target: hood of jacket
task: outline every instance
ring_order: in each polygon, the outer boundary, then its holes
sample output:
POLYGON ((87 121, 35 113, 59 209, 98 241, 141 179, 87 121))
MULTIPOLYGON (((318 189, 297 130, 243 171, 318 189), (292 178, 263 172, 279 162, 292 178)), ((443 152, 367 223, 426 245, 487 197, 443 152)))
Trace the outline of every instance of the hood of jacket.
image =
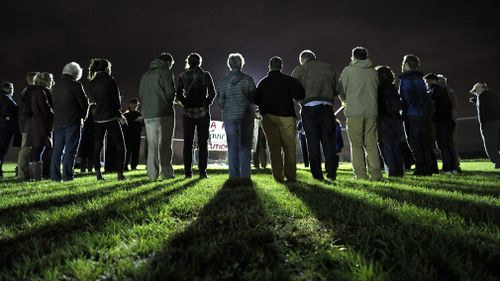
POLYGON ((351 61, 350 66, 361 68, 372 68, 373 64, 371 60, 370 59, 366 59, 364 60, 355 60, 351 61))
POLYGON ((412 71, 407 71, 400 74, 398 77, 400 79, 416 78, 420 78, 423 77, 423 73, 421 71, 415 70, 410 70, 412 71))
POLYGON ((150 69, 152 69, 162 67, 168 67, 167 62, 163 61, 162 59, 156 58, 152 60, 150 64, 150 69))
POLYGON ((236 70, 232 70, 229 76, 229 81, 231 85, 234 85, 238 83, 244 78, 245 78, 245 74, 242 73, 241 70, 235 69, 236 70))

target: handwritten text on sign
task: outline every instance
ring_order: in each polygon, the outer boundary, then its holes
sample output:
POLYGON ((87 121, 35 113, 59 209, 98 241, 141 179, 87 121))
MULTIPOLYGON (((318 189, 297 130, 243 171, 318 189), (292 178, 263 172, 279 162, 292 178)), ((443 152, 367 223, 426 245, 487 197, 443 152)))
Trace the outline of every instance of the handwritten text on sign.
POLYGON ((208 149, 214 151, 227 151, 227 146, 226 133, 224 127, 224 123, 221 121, 211 121, 209 129, 209 142, 208 149))

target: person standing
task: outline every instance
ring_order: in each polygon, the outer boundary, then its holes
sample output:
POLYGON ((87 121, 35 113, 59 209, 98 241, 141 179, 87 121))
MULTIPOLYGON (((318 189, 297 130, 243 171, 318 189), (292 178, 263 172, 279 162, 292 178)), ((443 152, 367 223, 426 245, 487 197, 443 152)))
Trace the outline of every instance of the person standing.
POLYGON ((101 59, 93 58, 90 63, 88 75, 90 82, 90 86, 89 90, 90 96, 95 104, 94 115, 94 120, 95 124, 94 131, 94 141, 93 158, 96 180, 104 180, 100 169, 101 165, 100 156, 105 135, 107 133, 112 144, 116 150, 115 159, 118 180, 126 180, 123 174, 125 153, 125 144, 122 130, 121 123, 126 123, 126 119, 123 116, 121 110, 121 98, 119 89, 114 79, 111 75, 111 62, 106 59, 101 59))
POLYGON ((263 129, 262 120, 262 116, 257 109, 255 120, 254 129, 255 149, 253 155, 253 161, 255 169, 266 169, 268 160, 267 157, 267 143, 266 136, 263 129))
POLYGON ((302 120, 299 120, 297 124, 297 130, 298 138, 300 142, 301 150, 303 158, 303 162, 305 167, 309 167, 309 160, 307 142, 305 132, 303 127, 302 120))
POLYGON ((351 146, 351 153, 353 170, 356 178, 363 179, 367 179, 367 166, 371 179, 377 181, 382 180, 382 175, 380 165, 380 158, 377 145, 378 139, 377 119, 378 115, 378 107, 377 103, 379 79, 371 61, 368 57, 368 52, 366 48, 362 47, 355 47, 352 51, 351 63, 345 67, 339 78, 343 89, 341 97, 345 104, 345 115, 347 119, 347 130, 351 146))
POLYGON ((500 169, 500 154, 499 150, 500 144, 500 99, 491 92, 490 91, 486 83, 476 83, 471 90, 470 93, 475 95, 477 97, 470 99, 476 104, 481 133, 486 153, 491 162, 494 162, 494 169, 500 169))
POLYGON ((301 104, 302 106, 301 114, 303 127, 306 135, 310 165, 310 170, 313 177, 319 180, 323 180, 323 175, 321 167, 321 163, 320 144, 322 147, 325 160, 325 166, 328 178, 332 180, 336 180, 335 157, 335 117, 332 109, 334 102, 334 98, 339 95, 341 89, 337 80, 337 76, 332 66, 328 64, 318 61, 315 54, 310 50, 305 50, 300 53, 299 58, 300 64, 293 71, 291 76, 297 79, 305 90, 305 97, 301 104))
POLYGON ((134 98, 129 101, 128 110, 123 114, 127 121, 127 125, 124 131, 124 136, 126 145, 126 149, 125 170, 128 170, 128 165, 130 162, 130 169, 136 171, 139 160, 139 156, 141 139, 141 135, 143 124, 143 118, 141 113, 137 110, 139 107, 139 102, 137 98, 134 98))
POLYGON ((80 162, 79 161, 80 168, 80 172, 84 173, 88 172, 91 173, 93 169, 93 158, 92 160, 93 155, 94 141, 93 139, 95 123, 93 118, 93 114, 95 107, 95 103, 90 103, 87 111, 86 118, 84 122, 81 134, 80 143, 78 147, 78 155, 80 162))
MULTIPOLYGON (((42 159, 44 159, 44 154, 48 152, 52 146, 52 136, 53 118, 54 114, 51 104, 50 91, 54 84, 53 75, 45 72, 40 72, 35 75, 34 83, 35 87, 31 88, 27 94, 26 105, 26 145, 32 147, 30 156, 29 169, 29 180, 41 180, 43 176, 44 164, 42 159)), ((47 166, 49 163, 45 163, 47 166)))
POLYGON ((255 113, 255 106, 252 104, 255 100, 256 87, 252 77, 242 72, 245 61, 242 55, 238 53, 230 53, 227 60, 227 65, 230 71, 223 79, 220 83, 218 100, 222 109, 224 125, 228 146, 229 178, 232 179, 240 178, 250 180, 251 174, 251 154, 255 113))
POLYGON ((402 64, 402 72, 399 76, 400 81, 399 92, 402 102, 402 116, 404 121, 405 129, 409 145, 412 151, 416 167, 413 175, 420 176, 428 176, 432 175, 435 169, 435 159, 433 150, 431 126, 430 122, 431 118, 429 117, 432 113, 432 102, 430 97, 427 93, 426 85, 423 79, 423 73, 419 71, 420 61, 418 57, 412 54, 404 56, 402 64))
POLYGON ((297 101, 304 99, 305 95, 304 89, 298 80, 281 72, 283 66, 282 59, 276 56, 270 59, 268 75, 259 82, 255 100, 263 117, 263 126, 269 145, 271 160, 272 173, 275 180, 279 182, 284 182, 286 177, 287 182, 296 182, 296 115, 294 107, 294 100, 297 101))
POLYGON ((26 111, 27 107, 26 105, 29 98, 28 93, 32 91, 33 88, 35 88, 34 83, 34 79, 37 73, 38 72, 30 72, 26 75, 27 85, 23 91, 18 99, 18 104, 19 112, 18 116, 19 124, 19 130, 21 134, 21 146, 18 154, 17 165, 17 180, 29 180, 29 161, 31 153, 31 147, 26 145, 26 139, 27 135, 26 130, 26 123, 27 115, 26 111))
POLYGON ((162 53, 159 57, 154 59, 150 64, 149 70, 144 73, 141 79, 139 92, 141 100, 143 104, 142 109, 146 133, 147 150, 147 173, 150 180, 155 180, 161 175, 166 179, 174 178, 174 171, 172 165, 172 142, 175 129, 175 112, 173 107, 175 98, 174 77, 171 69, 175 61, 170 53, 162 53))
POLYGON ((184 149, 183 147, 184 170, 186 178, 192 178, 192 159, 193 141, 196 129, 197 134, 199 157, 198 165, 200 178, 208 178, 207 172, 208 154, 208 143, 210 119, 210 107, 216 95, 215 89, 212 78, 209 72, 205 71, 201 68, 202 62, 202 57, 196 53, 190 53, 186 60, 186 71, 180 74, 179 81, 177 86, 176 97, 184 109, 183 121, 184 149))
POLYGON ((12 138, 14 134, 17 130, 18 122, 18 109, 17 105, 13 99, 14 89, 14 85, 9 82, 2 82, 1 86, 0 101, 0 178, 3 178, 3 172, 2 168, 5 156, 9 148, 12 138))
POLYGON ((70 62, 64 66, 60 80, 53 88, 54 132, 54 147, 52 153, 50 168, 50 176, 53 181, 69 181, 74 179, 74 172, 73 168, 81 134, 81 128, 87 113, 88 107, 88 100, 86 96, 82 85, 79 81, 82 76, 82 69, 78 63, 74 62, 70 62), (62 175, 60 170, 61 156, 63 161, 63 168, 62 175))
POLYGON ((388 168, 388 173, 389 177, 402 177, 404 174, 404 169, 403 158, 401 150, 401 140, 403 136, 403 124, 400 112, 401 110, 401 100, 394 82, 395 82, 395 76, 393 71, 387 66, 377 66, 376 69, 379 78, 378 97, 378 119, 379 147, 383 159, 388 168))

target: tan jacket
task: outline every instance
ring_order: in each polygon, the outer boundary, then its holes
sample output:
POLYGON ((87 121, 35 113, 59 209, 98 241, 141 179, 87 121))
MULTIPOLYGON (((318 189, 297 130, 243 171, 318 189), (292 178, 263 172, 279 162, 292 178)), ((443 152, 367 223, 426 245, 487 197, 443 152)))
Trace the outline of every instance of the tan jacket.
POLYGON ((355 60, 345 67, 340 77, 340 83, 343 89, 340 96, 345 103, 345 107, 344 112, 346 117, 377 117, 378 113, 378 107, 377 103, 379 79, 376 70, 373 68, 371 60, 367 59, 365 60, 355 60))
POLYGON ((337 82, 337 76, 332 66, 328 64, 312 59, 301 65, 298 65, 292 72, 291 76, 299 80, 305 91, 305 98, 302 102, 302 104, 312 101, 326 101, 333 104, 334 100, 334 97, 340 94, 341 89, 337 82))

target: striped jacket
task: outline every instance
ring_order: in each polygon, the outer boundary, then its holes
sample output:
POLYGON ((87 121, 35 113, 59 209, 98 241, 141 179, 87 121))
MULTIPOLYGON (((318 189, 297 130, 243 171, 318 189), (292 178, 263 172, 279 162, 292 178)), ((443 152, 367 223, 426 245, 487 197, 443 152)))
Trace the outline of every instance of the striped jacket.
POLYGON ((223 120, 241 120, 245 117, 253 117, 255 113, 254 99, 256 91, 256 87, 253 78, 237 69, 233 69, 227 76, 226 75, 220 83, 218 100, 223 112, 223 120))

